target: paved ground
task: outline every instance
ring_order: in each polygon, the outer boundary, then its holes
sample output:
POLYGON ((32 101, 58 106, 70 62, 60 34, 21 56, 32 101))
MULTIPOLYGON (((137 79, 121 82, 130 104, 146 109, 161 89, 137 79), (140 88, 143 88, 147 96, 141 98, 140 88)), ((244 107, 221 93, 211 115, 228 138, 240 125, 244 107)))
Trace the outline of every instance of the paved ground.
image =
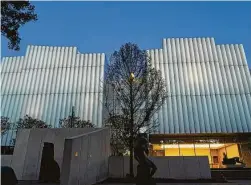
MULTIPOLYGON (((157 185, 251 185, 251 180, 232 180, 227 183, 157 183, 157 185)), ((37 183, 29 181, 23 181, 18 184, 20 185, 60 185, 58 184, 53 184, 37 183)), ((105 183, 101 185, 134 185, 136 184, 124 183, 125 184, 121 183, 117 183, 119 184, 113 183, 105 183)))
MULTIPOLYGON (((222 183, 157 183, 157 185, 251 185, 251 181, 240 181, 236 182, 222 183)), ((19 185, 60 185, 58 184, 48 184, 32 183, 32 184, 28 182, 27 184, 23 183, 19 185)), ((130 183, 122 184, 118 184, 112 183, 110 184, 102 184, 105 185, 136 185, 134 184, 128 184, 130 183)))
MULTIPOLYGON (((248 183, 242 182, 242 183, 240 182, 238 183, 167 183, 169 184, 165 183, 157 183, 157 185, 251 185, 251 182, 246 182, 248 183)), ((112 183, 114 184, 103 184, 106 185, 135 185, 133 184, 116 184, 112 183)), ((59 185, 57 184, 31 184, 34 185, 59 185)), ((27 185, 32 185, 28 183, 27 185)), ((24 185, 26 184, 21 184, 24 185)))
MULTIPOLYGON (((233 182, 229 183, 231 182, 227 183, 157 183, 157 185, 251 185, 251 181, 243 181, 241 182, 233 182)), ((102 184, 105 185, 134 185, 132 184, 117 184, 114 183, 110 184, 102 184)))
MULTIPOLYGON (((157 185, 251 185, 251 180, 229 180, 228 183, 157 183, 157 185)), ((116 184, 114 183, 105 183, 101 185, 133 185, 135 184, 123 183, 125 184, 121 183, 116 184)))
POLYGON ((231 182, 229 179, 229 183, 230 182, 233 184, 240 185, 245 185, 243 184, 247 185, 251 185, 251 180, 231 180, 231 182))

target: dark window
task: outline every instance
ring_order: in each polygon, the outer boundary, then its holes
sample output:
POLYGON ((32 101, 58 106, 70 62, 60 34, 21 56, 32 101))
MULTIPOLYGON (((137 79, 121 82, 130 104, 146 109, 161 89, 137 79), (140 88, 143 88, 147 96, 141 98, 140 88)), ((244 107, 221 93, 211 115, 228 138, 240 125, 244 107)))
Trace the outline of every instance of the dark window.
POLYGON ((1 155, 13 155, 14 147, 15 146, 1 146, 1 155))

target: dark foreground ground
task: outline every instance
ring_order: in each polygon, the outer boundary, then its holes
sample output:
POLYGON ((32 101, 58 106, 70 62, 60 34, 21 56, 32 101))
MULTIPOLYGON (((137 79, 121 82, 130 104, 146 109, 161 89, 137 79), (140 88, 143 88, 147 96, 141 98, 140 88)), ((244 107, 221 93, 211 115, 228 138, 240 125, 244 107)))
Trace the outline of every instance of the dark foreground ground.
MULTIPOLYGON (((228 181, 221 179, 217 180, 211 179, 192 180, 184 180, 170 179, 166 179, 156 178, 154 179, 156 183, 219 183, 228 182, 228 181)), ((136 181, 125 178, 109 178, 104 181, 99 183, 100 184, 113 184, 120 183, 127 184, 136 183, 134 182, 136 181)))
MULTIPOLYGON (((157 185, 251 185, 251 180, 233 180, 226 182, 222 183, 218 182, 213 183, 212 181, 211 183, 205 182, 181 182, 163 183, 157 183, 157 185)), ((40 183, 29 181, 22 181, 21 183, 20 181, 18 185, 61 185, 58 183, 59 184, 47 183, 40 183)), ((135 183, 119 183, 113 182, 111 183, 105 182, 101 183, 98 184, 108 185, 135 185, 135 183)))

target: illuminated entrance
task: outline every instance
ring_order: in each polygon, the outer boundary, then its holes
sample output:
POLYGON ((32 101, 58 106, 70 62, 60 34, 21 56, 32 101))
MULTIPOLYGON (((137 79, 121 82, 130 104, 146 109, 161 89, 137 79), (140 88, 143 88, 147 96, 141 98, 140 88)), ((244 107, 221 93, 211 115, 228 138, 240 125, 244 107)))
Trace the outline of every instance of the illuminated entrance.
POLYGON ((233 135, 227 135, 219 134, 217 135, 214 134, 210 135, 187 135, 185 138, 184 135, 150 135, 151 149, 151 155, 154 156, 207 156, 209 160, 210 166, 212 168, 225 168, 225 165, 222 164, 224 153, 229 158, 237 157, 246 164, 246 167, 251 167, 251 154, 250 156, 251 151, 248 151, 247 145, 248 137, 250 137, 250 134, 246 135, 247 134, 233 135))

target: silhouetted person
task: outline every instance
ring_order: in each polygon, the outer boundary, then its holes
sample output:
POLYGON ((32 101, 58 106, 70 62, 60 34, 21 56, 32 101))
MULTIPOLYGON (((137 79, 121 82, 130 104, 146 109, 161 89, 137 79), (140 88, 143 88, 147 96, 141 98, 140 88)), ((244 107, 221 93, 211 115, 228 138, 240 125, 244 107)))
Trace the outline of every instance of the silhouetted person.
POLYGON ((148 147, 149 145, 147 140, 145 136, 141 134, 139 134, 136 139, 134 149, 134 156, 136 160, 137 160, 139 164, 137 167, 137 180, 136 185, 151 185, 156 183, 154 182, 153 181, 152 176, 154 175, 157 169, 156 165, 148 158, 149 151, 148 147))

